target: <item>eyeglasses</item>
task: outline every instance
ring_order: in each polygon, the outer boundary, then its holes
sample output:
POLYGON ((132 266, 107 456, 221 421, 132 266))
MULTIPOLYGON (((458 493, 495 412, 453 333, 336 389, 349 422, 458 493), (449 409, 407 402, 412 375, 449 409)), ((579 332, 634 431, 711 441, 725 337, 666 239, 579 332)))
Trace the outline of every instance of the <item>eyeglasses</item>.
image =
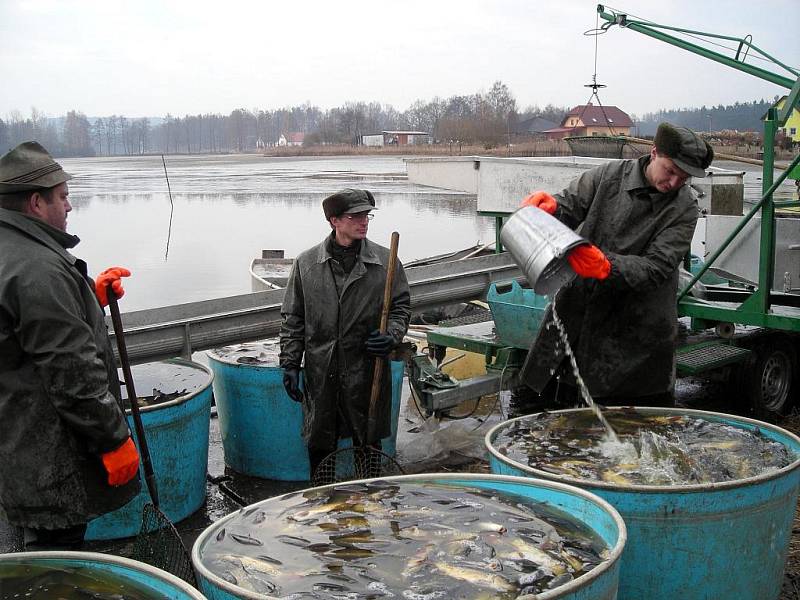
POLYGON ((346 218, 351 221, 355 220, 358 221, 371 220, 374 218, 374 214, 370 213, 357 213, 355 214, 350 214, 342 215, 346 218))

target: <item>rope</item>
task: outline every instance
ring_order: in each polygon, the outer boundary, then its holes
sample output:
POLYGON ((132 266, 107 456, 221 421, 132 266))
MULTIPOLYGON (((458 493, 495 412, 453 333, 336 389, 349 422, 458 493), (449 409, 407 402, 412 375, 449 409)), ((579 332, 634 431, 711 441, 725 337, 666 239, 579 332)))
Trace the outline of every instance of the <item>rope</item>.
POLYGON ((596 99, 611 135, 613 136, 617 135, 614 130, 612 123, 607 114, 597 92, 598 89, 606 87, 605 85, 597 83, 598 38, 600 33, 606 33, 599 27, 599 13, 596 14, 596 25, 595 29, 586 31, 583 35, 594 35, 595 39, 594 58, 594 69, 592 77, 592 83, 584 86, 592 88, 592 93, 578 115, 578 119, 582 122, 584 114, 591 102, 592 98, 596 99))

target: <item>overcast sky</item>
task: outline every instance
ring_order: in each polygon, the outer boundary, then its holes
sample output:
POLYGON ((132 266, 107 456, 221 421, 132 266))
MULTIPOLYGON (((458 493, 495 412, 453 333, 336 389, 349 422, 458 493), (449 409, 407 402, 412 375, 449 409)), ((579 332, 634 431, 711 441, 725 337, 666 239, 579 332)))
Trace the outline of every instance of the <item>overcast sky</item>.
MULTIPOLYGON (((595 38, 582 35, 596 24, 596 2, 587 0, 534 1, 406 0, 390 1, 220 0, 163 1, 151 0, 0 0, 0 118, 17 108, 26 117, 33 106, 53 117, 74 109, 93 117, 118 114, 130 117, 229 112, 236 108, 272 109, 309 102, 325 110, 349 101, 378 101, 404 111, 413 101, 488 91, 497 79, 509 86, 520 110, 532 105, 572 106, 587 102, 594 65, 595 38)), ((638 115, 660 109, 725 104, 784 95, 787 90, 631 31, 615 27, 598 39, 597 79, 609 87, 600 91, 600 101, 638 115)), ((752 35, 754 44, 796 68, 800 66, 800 0, 662 0, 658 2, 619 0, 619 9, 657 23, 733 36, 752 35)))

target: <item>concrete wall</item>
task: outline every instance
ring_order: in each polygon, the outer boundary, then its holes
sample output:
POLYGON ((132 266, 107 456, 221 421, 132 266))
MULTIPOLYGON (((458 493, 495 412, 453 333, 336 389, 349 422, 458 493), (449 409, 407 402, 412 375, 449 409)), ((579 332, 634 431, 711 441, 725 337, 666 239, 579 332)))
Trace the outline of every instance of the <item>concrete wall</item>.
MULTIPOLYGON (((411 158, 405 160, 409 180, 414 183, 478 194, 477 208, 479 212, 513 212, 525 196, 536 190, 543 190, 555 194, 567 187, 571 181, 587 170, 616 159, 597 158, 573 156, 562 157, 510 158, 469 156, 471 157, 439 157, 411 158)), ((709 167, 710 176, 704 179, 694 178, 691 183, 704 193, 699 203, 706 213, 721 214, 742 214, 743 198, 743 172, 709 167)))
POLYGON ((478 194, 478 212, 513 212, 518 206, 520 200, 530 192, 541 189, 553 193, 561 191, 573 179, 585 171, 610 160, 584 157, 535 158, 441 157, 405 159, 409 180, 414 183, 478 194))
POLYGON ((478 171, 476 167, 481 159, 477 157, 429 157, 425 158, 410 158, 405 160, 408 177, 411 182, 418 184, 476 194, 478 193, 478 171))
POLYGON ((579 157, 561 157, 557 158, 544 157, 540 158, 480 158, 477 208, 479 212, 512 212, 517 209, 521 200, 530 193, 537 190, 543 190, 553 194, 561 191, 574 179, 587 170, 608 161, 608 159, 602 159, 579 157))

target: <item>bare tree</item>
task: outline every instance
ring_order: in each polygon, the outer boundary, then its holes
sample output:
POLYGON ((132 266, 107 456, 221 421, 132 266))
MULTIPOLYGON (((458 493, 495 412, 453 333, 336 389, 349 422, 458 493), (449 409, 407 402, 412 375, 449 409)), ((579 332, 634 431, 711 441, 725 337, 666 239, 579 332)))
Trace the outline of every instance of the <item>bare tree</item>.
POLYGON ((4 121, 0 118, 0 151, 5 151, 5 149, 9 147, 8 140, 8 127, 4 121))
POLYGON ((66 116, 63 133, 63 153, 68 156, 90 156, 94 155, 91 145, 90 135, 91 127, 87 118, 83 113, 75 111, 69 111, 66 116))

